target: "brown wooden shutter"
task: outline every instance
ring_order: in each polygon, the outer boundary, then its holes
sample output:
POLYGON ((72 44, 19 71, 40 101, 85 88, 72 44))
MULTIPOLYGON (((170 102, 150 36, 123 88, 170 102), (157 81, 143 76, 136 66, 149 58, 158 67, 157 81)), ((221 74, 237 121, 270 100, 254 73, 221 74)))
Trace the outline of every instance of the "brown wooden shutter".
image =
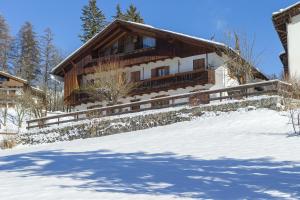
POLYGON ((141 80, 140 73, 140 71, 134 71, 136 72, 131 72, 131 81, 133 82, 137 82, 141 80))
POLYGON ((154 78, 152 77, 157 77, 157 68, 155 68, 151 70, 151 77, 154 78))
POLYGON ((193 60, 193 70, 205 70, 205 59, 204 58, 202 59, 193 60))

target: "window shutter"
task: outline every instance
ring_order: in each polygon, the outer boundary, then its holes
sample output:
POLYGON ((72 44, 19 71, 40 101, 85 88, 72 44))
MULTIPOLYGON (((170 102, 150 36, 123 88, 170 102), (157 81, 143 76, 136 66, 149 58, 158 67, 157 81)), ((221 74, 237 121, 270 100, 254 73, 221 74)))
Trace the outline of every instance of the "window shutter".
POLYGON ((157 69, 155 68, 151 70, 151 77, 154 78, 152 77, 157 77, 157 69))
POLYGON ((204 58, 202 59, 193 60, 193 70, 205 70, 205 59, 204 58))
POLYGON ((131 81, 136 82, 140 81, 141 80, 140 77, 140 71, 134 71, 136 72, 131 72, 131 81))

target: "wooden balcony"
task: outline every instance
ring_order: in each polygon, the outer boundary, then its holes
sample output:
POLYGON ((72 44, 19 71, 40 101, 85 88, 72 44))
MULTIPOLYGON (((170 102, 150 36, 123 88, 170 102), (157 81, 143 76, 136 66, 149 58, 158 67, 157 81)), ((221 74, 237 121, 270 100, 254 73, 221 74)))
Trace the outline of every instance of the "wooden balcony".
POLYGON ((153 78, 145 80, 139 82, 139 86, 131 92, 131 95, 139 95, 153 92, 166 91, 172 89, 185 88, 185 87, 198 85, 213 84, 215 83, 215 71, 213 70, 202 70, 198 71, 193 71, 174 74, 171 74, 166 76, 153 78))
MULTIPOLYGON (((167 75, 168 76, 157 77, 140 81, 137 88, 133 90, 130 94, 131 96, 136 95, 141 95, 149 93, 163 91, 167 91, 172 89, 185 88, 189 86, 201 85, 210 84, 215 84, 215 70, 209 70, 202 71, 204 70, 197 71, 193 71, 180 73, 167 75)), ((64 98, 67 105, 78 105, 84 103, 93 102, 94 100, 87 94, 81 93, 83 92, 77 93, 73 92, 70 96, 64 98)))
POLYGON ((140 49, 129 53, 125 53, 108 56, 98 58, 94 59, 85 59, 85 60, 78 63, 77 64, 77 73, 78 75, 94 73, 95 71, 95 66, 99 66, 104 65, 108 63, 116 62, 120 67, 130 67, 130 66, 142 64, 170 58, 170 53, 166 53, 162 55, 156 55, 157 53, 155 49, 153 48, 149 48, 145 49, 140 49))

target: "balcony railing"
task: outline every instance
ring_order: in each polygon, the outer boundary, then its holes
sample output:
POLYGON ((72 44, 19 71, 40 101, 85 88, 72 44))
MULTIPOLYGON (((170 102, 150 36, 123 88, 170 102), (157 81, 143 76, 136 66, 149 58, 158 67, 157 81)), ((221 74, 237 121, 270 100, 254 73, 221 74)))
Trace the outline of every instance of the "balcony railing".
POLYGON ((132 95, 155 92, 172 89, 183 88, 185 87, 198 85, 213 84, 215 83, 215 74, 214 70, 208 70, 202 71, 204 70, 186 72, 174 74, 166 75, 168 76, 157 77, 145 80, 139 82, 139 86, 137 88, 132 91, 132 95))
POLYGON ((155 48, 147 48, 145 49, 140 49, 132 52, 113 55, 92 59, 91 58, 80 61, 82 62, 77 63, 77 74, 79 75, 83 74, 87 74, 95 72, 95 66, 99 66, 104 65, 108 63, 115 63, 120 66, 124 67, 142 64, 143 63, 154 62, 158 60, 165 59, 170 57, 171 56, 166 54, 162 55, 156 55, 155 50, 155 48))
MULTIPOLYGON (((132 91, 131 91, 130 95, 140 95, 154 92, 165 91, 172 89, 184 88, 190 86, 210 84, 215 84, 215 71, 211 69, 207 70, 202 70, 185 72, 167 75, 166 76, 158 77, 153 78, 144 80, 138 82, 138 86, 132 91)), ((69 105, 77 105, 82 103, 86 103, 92 101, 94 101, 89 95, 82 92, 72 93, 69 97, 65 97, 65 102, 69 105)))

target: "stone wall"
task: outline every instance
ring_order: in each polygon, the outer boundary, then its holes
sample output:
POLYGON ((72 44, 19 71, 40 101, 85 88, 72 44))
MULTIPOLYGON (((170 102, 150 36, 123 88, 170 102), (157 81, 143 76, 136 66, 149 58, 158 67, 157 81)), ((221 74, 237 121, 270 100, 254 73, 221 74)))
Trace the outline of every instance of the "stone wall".
POLYGON ((38 130, 19 135, 17 139, 18 143, 25 144, 31 144, 50 143, 58 141, 65 141, 95 137, 140 130, 154 127, 167 125, 179 122, 189 121, 204 114, 206 112, 226 112, 235 111, 242 108, 252 109, 259 108, 266 108, 274 110, 278 110, 282 109, 282 97, 272 96, 261 98, 244 100, 227 102, 193 107, 188 107, 177 110, 151 113, 131 116, 126 116, 115 117, 111 119, 107 118, 94 119, 89 121, 86 121, 80 124, 74 125, 74 124, 60 128, 60 127, 50 129, 48 128, 38 130))

